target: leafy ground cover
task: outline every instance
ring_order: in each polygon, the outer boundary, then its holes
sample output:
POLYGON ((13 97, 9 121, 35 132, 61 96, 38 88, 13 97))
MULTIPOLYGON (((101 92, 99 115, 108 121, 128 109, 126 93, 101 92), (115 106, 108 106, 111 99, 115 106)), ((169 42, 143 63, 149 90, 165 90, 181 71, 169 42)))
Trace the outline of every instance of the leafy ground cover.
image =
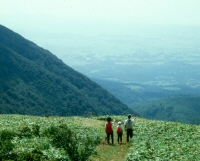
POLYGON ((0 160, 64 160, 83 161, 87 160, 90 155, 96 152, 96 147, 100 141, 100 136, 97 127, 84 126, 84 122, 89 122, 92 120, 87 118, 75 117, 37 117, 33 116, 11 115, 0 115, 0 160))
MULTIPOLYGON (((169 160, 174 161, 186 161, 190 160, 195 161, 199 161, 200 159, 200 126, 174 122, 168 122, 162 121, 150 120, 139 118, 137 118, 134 127, 134 134, 133 138, 130 143, 126 144, 126 132, 123 138, 123 144, 120 145, 116 144, 114 146, 110 146, 106 145, 106 142, 102 141, 98 148, 99 152, 97 156, 93 160, 97 161, 101 160, 102 161, 106 161, 110 160, 115 161, 120 161, 124 160, 129 161, 145 161, 149 160, 169 161, 169 160)), ((118 121, 122 121, 126 120, 126 116, 112 116, 118 121)), ((98 117, 97 119, 101 120, 105 120, 105 117, 98 117)), ((116 143, 116 136, 115 141, 116 143)))
POLYGON ((187 124, 170 122, 158 121, 153 121, 142 119, 138 119, 137 123, 135 127, 135 134, 132 140, 130 151, 126 158, 127 161, 138 160, 170 160, 174 161, 176 160, 187 161, 189 160, 196 161, 200 160, 200 152, 199 154, 200 148, 200 126, 187 124))
POLYGON ((108 145, 105 139, 105 124, 106 116, 88 118, 76 117, 41 117, 17 115, 0 115, 0 159, 7 160, 14 160, 14 158, 18 160, 65 160, 104 161, 116 161, 151 160, 192 160, 196 161, 200 160, 199 148, 200 138, 200 126, 180 123, 168 122, 142 119, 137 117, 134 128, 134 136, 130 143, 126 143, 126 132, 123 136, 123 142, 120 144, 117 143, 117 135, 116 133, 118 121, 124 122, 127 117, 125 116, 111 116, 112 119, 116 119, 116 122, 114 126, 114 145, 108 145))

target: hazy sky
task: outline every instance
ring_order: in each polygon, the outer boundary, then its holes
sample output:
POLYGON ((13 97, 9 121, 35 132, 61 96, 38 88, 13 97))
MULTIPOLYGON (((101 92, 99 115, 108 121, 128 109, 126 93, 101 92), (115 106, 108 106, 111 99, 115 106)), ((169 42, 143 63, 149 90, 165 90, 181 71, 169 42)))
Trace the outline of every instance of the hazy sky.
MULTIPOLYGON (((64 33, 72 36, 74 41, 73 42, 82 43, 77 41, 80 37, 75 38, 72 34, 89 36, 97 34, 115 34, 122 35, 131 34, 131 31, 134 26, 143 26, 145 27, 157 25, 169 26, 170 25, 193 26, 200 27, 200 0, 0 0, 0 23, 5 26, 20 34, 26 38, 37 43, 40 46, 47 47, 51 47, 51 39, 65 39, 65 37, 59 36, 59 38, 55 36, 60 33, 64 33)), ((59 43, 63 43, 66 41, 62 41, 59 43)), ((56 52, 53 48, 50 49, 56 52)), ((69 39, 67 42, 70 43, 69 39)))
POLYGON ((200 25, 200 0, 126 0, 59 0, 0 0, 0 19, 2 24, 12 27, 17 28, 23 28, 27 27, 32 28, 34 27, 38 29, 54 29, 65 30, 65 27, 71 25, 71 27, 76 26, 84 22, 89 25, 96 23, 104 24, 103 28, 114 23, 117 24, 131 24, 135 23, 144 24, 170 24, 193 25, 200 25))

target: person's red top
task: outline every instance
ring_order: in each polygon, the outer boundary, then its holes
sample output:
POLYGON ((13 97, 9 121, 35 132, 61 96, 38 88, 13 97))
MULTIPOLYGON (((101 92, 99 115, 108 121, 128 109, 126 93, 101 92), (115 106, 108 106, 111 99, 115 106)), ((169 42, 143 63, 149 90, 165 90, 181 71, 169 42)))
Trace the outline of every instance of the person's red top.
POLYGON ((106 124, 106 132, 108 133, 112 133, 113 132, 112 128, 112 124, 113 123, 109 122, 106 124))

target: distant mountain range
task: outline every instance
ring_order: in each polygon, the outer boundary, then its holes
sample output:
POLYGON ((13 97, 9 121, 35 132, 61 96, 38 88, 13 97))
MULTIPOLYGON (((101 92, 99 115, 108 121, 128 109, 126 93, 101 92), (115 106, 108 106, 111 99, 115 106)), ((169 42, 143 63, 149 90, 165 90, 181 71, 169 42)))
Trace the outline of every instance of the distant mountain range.
POLYGON ((7 113, 14 114, 44 115, 72 116, 73 115, 85 116, 92 115, 118 115, 131 113, 134 115, 138 115, 129 108, 113 95, 99 85, 82 74, 74 70, 65 64, 63 62, 50 52, 40 47, 16 33, 5 27, 0 24, 0 113, 3 114, 7 113))

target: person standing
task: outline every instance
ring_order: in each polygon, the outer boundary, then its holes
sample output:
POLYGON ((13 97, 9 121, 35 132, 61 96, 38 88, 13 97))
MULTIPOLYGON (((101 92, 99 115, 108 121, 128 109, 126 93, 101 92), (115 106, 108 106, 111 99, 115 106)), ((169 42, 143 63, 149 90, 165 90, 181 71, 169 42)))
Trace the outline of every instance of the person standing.
POLYGON ((132 121, 131 117, 131 113, 130 115, 129 113, 128 118, 125 122, 124 124, 125 126, 125 130, 127 134, 127 142, 129 142, 129 138, 130 140, 133 136, 133 125, 136 118, 135 117, 132 121))
POLYGON ((117 143, 122 143, 123 127, 121 126, 121 122, 118 122, 117 131, 118 137, 117 141, 119 142, 117 143))
POLYGON ((105 124, 105 128, 107 136, 107 141, 108 145, 110 141, 110 136, 111 138, 112 144, 114 144, 114 140, 113 131, 112 125, 113 125, 115 121, 114 119, 114 122, 111 122, 112 118, 111 120, 111 117, 108 117, 107 119, 107 123, 105 124))

